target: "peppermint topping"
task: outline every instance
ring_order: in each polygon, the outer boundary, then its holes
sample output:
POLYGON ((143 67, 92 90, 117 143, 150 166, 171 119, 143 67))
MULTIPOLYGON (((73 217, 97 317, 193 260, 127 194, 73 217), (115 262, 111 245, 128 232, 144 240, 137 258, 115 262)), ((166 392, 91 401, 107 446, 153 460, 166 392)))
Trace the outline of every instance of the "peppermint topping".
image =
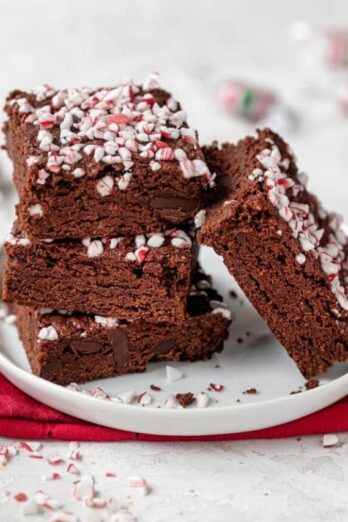
POLYGON ((209 395, 205 392, 200 392, 200 393, 196 395, 196 399, 197 407, 200 408, 204 408, 208 406, 211 401, 211 399, 209 395))
POLYGON ((155 233, 157 234, 152 234, 149 238, 147 242, 147 244, 149 247, 158 248, 162 246, 165 240, 163 234, 155 233))
POLYGON ((145 479, 144 479, 140 477, 133 477, 128 480, 128 486, 136 490, 141 494, 144 496, 148 494, 149 492, 149 487, 145 479))
POLYGON ((224 302, 215 300, 210 300, 209 303, 211 309, 213 314, 219 314, 223 315, 223 317, 229 320, 233 317, 230 310, 224 302))
MULTIPOLYGON (((185 248, 190 249, 192 246, 192 241, 189 235, 184 230, 174 229, 163 233, 139 234, 134 237, 134 251, 128 251, 124 258, 128 261, 143 263, 144 262, 151 248, 161 248, 166 242, 177 248, 185 248)), ((121 237, 118 237, 109 239, 105 238, 92 240, 91 238, 86 238, 82 240, 82 244, 87 248, 87 255, 90 257, 97 257, 104 253, 104 249, 108 246, 110 250, 115 250, 125 238, 121 237)))
MULTIPOLYGON (((13 99, 10 103, 24 115, 24 122, 38 127, 37 139, 40 150, 47 155, 44 169, 53 174, 65 171, 78 178, 85 174, 79 164, 86 155, 91 162, 113 165, 117 171, 131 174, 134 163, 134 158, 138 156, 149 161, 149 167, 154 171, 161 169, 163 163, 178 160, 184 178, 189 178, 205 175, 213 184, 213 177, 202 157, 190 158, 185 150, 175 147, 178 140, 192 145, 192 150, 196 148, 197 132, 186 125, 187 114, 179 108, 178 103, 170 97, 161 107, 151 92, 159 87, 158 74, 151 74, 140 87, 131 80, 127 80, 114 88, 102 88, 97 90, 85 87, 78 89, 66 89, 57 91, 48 85, 29 93, 35 96, 35 102, 31 103, 27 97, 13 99)), ((97 183, 97 190, 104 196, 109 194, 115 185, 108 180, 106 184, 108 188, 101 188, 101 184, 97 183)), ((120 190, 126 190, 131 176, 116 183, 120 190)), ((27 163, 30 167, 39 161, 38 156, 28 156, 27 163)))
POLYGON ((42 208, 40 204, 36 204, 29 207, 28 211, 30 216, 43 216, 43 212, 42 208))
POLYGON ((82 241, 84 245, 87 246, 87 253, 88 257, 97 257, 103 253, 104 249, 103 244, 101 240, 95 240, 91 241, 90 239, 86 239, 82 241))
POLYGON ((306 261, 306 256, 303 254, 301 253, 296 256, 296 261, 300 264, 304 264, 306 261))
POLYGON ((151 394, 147 392, 144 392, 140 394, 137 400, 138 403, 143 406, 150 405, 153 401, 154 400, 151 394))
POLYGON ((38 338, 41 340, 54 341, 58 340, 58 334, 55 328, 51 325, 46 327, 41 328, 41 329, 38 334, 38 338))
POLYGON ((166 373, 167 381, 170 382, 175 382, 179 380, 183 379, 184 375, 181 371, 176 368, 172 366, 167 365, 166 368, 166 373))
POLYGON ((97 190, 100 195, 104 197, 110 195, 113 189, 114 185, 114 179, 111 175, 106 175, 97 182, 96 187, 97 190))
MULTIPOLYGON (((287 222, 294 238, 298 239, 301 249, 314 255, 319 261, 324 272, 327 276, 331 289, 339 304, 344 310, 348 312, 348 285, 341 282, 340 273, 346 260, 345 247, 347 239, 341 228, 342 219, 335 214, 328 214, 323 208, 319 208, 319 215, 321 219, 328 218, 329 227, 330 231, 325 245, 322 245, 324 230, 320 228, 308 204, 301 203, 295 200, 296 196, 305 189, 306 178, 301 172, 296 183, 286 172, 289 166, 289 161, 282 159, 280 151, 271 138, 266 140, 271 145, 256 156, 263 169, 255 169, 249 177, 250 180, 257 180, 265 185, 268 192, 268 198, 278 211, 280 216, 287 222)), ((303 264, 307 261, 305 254, 298 254, 295 259, 299 264, 303 264)))
POLYGON ((113 328, 118 326, 118 320, 115 318, 96 315, 95 318, 95 322, 102 326, 106 327, 107 328, 113 328))
POLYGON ((206 210, 202 209, 203 210, 198 211, 194 218, 194 224, 197 229, 202 227, 205 222, 206 218, 206 210))
POLYGON ((7 235, 6 242, 12 245, 27 246, 31 243, 30 242, 29 238, 25 237, 19 237, 15 236, 11 233, 7 235))
POLYGON ((38 184, 44 185, 45 184, 48 177, 49 177, 49 173, 44 169, 40 169, 38 172, 38 177, 36 181, 37 185, 38 184))

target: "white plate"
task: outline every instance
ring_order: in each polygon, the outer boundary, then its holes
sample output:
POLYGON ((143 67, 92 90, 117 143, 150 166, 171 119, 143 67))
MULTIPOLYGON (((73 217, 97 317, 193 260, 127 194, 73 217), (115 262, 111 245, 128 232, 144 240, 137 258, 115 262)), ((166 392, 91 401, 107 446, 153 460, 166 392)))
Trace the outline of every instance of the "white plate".
POLYGON ((216 287, 224 294, 235 316, 228 341, 222 353, 205 362, 173 364, 186 375, 183 379, 174 383, 166 382, 165 363, 151 364, 145 374, 135 374, 96 381, 83 387, 90 390, 96 384, 112 396, 133 389, 138 394, 148 390, 156 401, 148 406, 118 404, 73 391, 54 384, 32 375, 23 349, 18 339, 15 326, 2 323, 0 327, 1 346, 0 351, 0 369, 9 380, 29 395, 50 406, 78 418, 105 426, 138 432, 162 435, 204 435, 234 433, 265 428, 296 419, 321 409, 333 403, 348 393, 348 363, 338 365, 321 379, 321 386, 312 390, 290 395, 293 391, 304 385, 304 379, 284 350, 272 336, 247 301, 229 297, 229 290, 236 287, 220 259, 209 248, 202 248, 202 263, 207 272, 213 274, 216 287), (181 392, 199 392, 207 389, 210 383, 223 384, 226 390, 220 392, 208 391, 213 403, 208 407, 201 410, 194 405, 186 409, 169 409, 164 407, 167 396, 181 392), (256 395, 242 394, 246 389, 255 388, 260 392, 256 395), (162 387, 162 392, 150 392, 151 383, 162 387), (237 342, 237 338, 243 338, 242 344, 237 342), (248 330, 252 335, 246 336, 248 330))

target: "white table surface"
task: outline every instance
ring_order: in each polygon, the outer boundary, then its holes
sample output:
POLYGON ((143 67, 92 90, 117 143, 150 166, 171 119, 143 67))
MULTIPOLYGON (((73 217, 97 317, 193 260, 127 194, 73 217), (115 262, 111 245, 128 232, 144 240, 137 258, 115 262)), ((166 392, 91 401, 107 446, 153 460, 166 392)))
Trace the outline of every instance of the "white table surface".
MULTIPOLYGON (((253 130, 252 126, 225 115, 216 104, 215 91, 218 80, 227 76, 249 80, 275 89, 300 116, 298 130, 285 129, 285 134, 297 154, 301 165, 311 176, 311 186, 328 206, 348 216, 347 151, 348 120, 335 105, 332 94, 341 80, 341 76, 330 76, 318 66, 306 67, 298 47, 289 36, 290 25, 299 20, 306 21, 316 27, 348 26, 348 8, 345 0, 294 0, 290 2, 275 0, 178 0, 174 3, 158 0, 121 2, 113 0, 63 0, 59 2, 2 0, 0 4, 0 61, 1 67, 0 100, 13 88, 29 88, 45 81, 60 86, 111 84, 128 74, 140 79, 150 70, 161 70, 164 85, 173 91, 188 111, 192 125, 199 127, 202 143, 215 139, 234 140, 253 130)), ((114 495, 121 504, 129 504, 130 510, 140 521, 149 522, 182 520, 196 522, 243 521, 348 521, 346 484, 348 471, 346 436, 341 436, 342 447, 324 449, 319 435, 300 440, 258 441, 200 444, 176 443, 156 444, 152 443, 82 444, 81 469, 95 476, 102 492, 114 495), (127 478, 133 475, 145 476, 152 488, 150 495, 143 497, 127 488, 127 478), (118 479, 104 479, 103 474, 111 468, 118 473, 118 479)), ((0 522, 20 520, 17 502, 5 496, 5 491, 33 493, 42 486, 41 475, 48 472, 47 464, 29 459, 22 453, 0 472, 0 522)), ((45 489, 77 512, 81 521, 88 521, 87 512, 71 501, 71 479, 45 483, 45 489)), ((8 231, 12 217, 0 200, 0 239, 8 231)), ((45 443, 42 451, 46 454, 66 453, 67 442, 45 443)), ((0 162, 3 178, 9 178, 11 166, 3 153, 0 162)), ((28 517, 28 520, 45 520, 47 517, 28 517)))

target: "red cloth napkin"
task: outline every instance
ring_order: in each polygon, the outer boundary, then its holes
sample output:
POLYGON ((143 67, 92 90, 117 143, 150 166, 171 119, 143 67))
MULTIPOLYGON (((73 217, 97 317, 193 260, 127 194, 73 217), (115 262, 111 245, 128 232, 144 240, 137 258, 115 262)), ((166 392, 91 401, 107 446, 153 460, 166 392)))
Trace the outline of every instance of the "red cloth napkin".
POLYGON ((181 440, 192 441, 252 439, 265 438, 277 438, 313 434, 322 434, 348 430, 348 397, 320 411, 298 420, 275 427, 261 430, 234 434, 194 437, 183 437, 148 435, 118 430, 99 426, 73 418, 42 404, 23 393, 0 374, 0 435, 17 438, 28 439, 54 439, 88 441, 122 441, 131 440, 164 441, 181 440))

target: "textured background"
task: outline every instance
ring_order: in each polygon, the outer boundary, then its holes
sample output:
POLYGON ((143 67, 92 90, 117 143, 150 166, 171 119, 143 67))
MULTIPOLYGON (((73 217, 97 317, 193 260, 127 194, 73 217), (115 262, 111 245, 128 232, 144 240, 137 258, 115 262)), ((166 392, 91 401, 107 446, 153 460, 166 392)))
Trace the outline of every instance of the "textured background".
MULTIPOLYGON (((291 40, 289 27, 299 19, 319 27, 348 26, 348 5, 346 0, 177 0, 173 2, 162 0, 98 0, 63 0, 52 2, 45 0, 1 0, 0 5, 0 61, 1 67, 0 100, 14 87, 28 88, 46 81, 59 86, 111 84, 128 74, 140 79, 150 70, 161 70, 164 84, 174 91, 189 113, 191 123, 199 128, 202 141, 208 142, 213 139, 234 140, 253 130, 251 126, 233 119, 221 112, 216 103, 215 92, 219 79, 229 76, 249 80, 275 89, 299 115, 299 129, 285 132, 300 160, 300 165, 311 175, 311 185, 330 208, 336 208, 348 218, 348 187, 347 156, 348 120, 335 105, 333 94, 342 76, 329 76, 317 63, 309 64, 303 55, 303 48, 291 40)), ((319 437, 310 437, 298 442, 294 440, 213 444, 153 444, 85 445, 83 451, 89 455, 83 466, 100 475, 111 465, 124 477, 138 472, 149 479, 154 489, 153 494, 143 499, 134 495, 134 511, 142 522, 183 521, 189 522, 268 521, 343 522, 347 520, 347 443, 336 449, 323 449, 319 437)), ((39 488, 43 468, 26 459, 20 459, 0 474, 0 519, 5 522, 18 520, 15 502, 1 503, 1 492, 7 489, 39 488)), ((0 236, 8 228, 11 216, 3 199, 0 216, 0 236)), ((69 490, 65 483, 58 481, 50 486, 56 497, 64 498, 69 490)), ((66 452, 65 443, 56 443, 50 449, 52 454, 66 452)), ((9 165, 3 153, 0 165, 5 175, 9 173, 9 165)), ((119 486, 120 499, 125 499, 127 493, 119 486)))

